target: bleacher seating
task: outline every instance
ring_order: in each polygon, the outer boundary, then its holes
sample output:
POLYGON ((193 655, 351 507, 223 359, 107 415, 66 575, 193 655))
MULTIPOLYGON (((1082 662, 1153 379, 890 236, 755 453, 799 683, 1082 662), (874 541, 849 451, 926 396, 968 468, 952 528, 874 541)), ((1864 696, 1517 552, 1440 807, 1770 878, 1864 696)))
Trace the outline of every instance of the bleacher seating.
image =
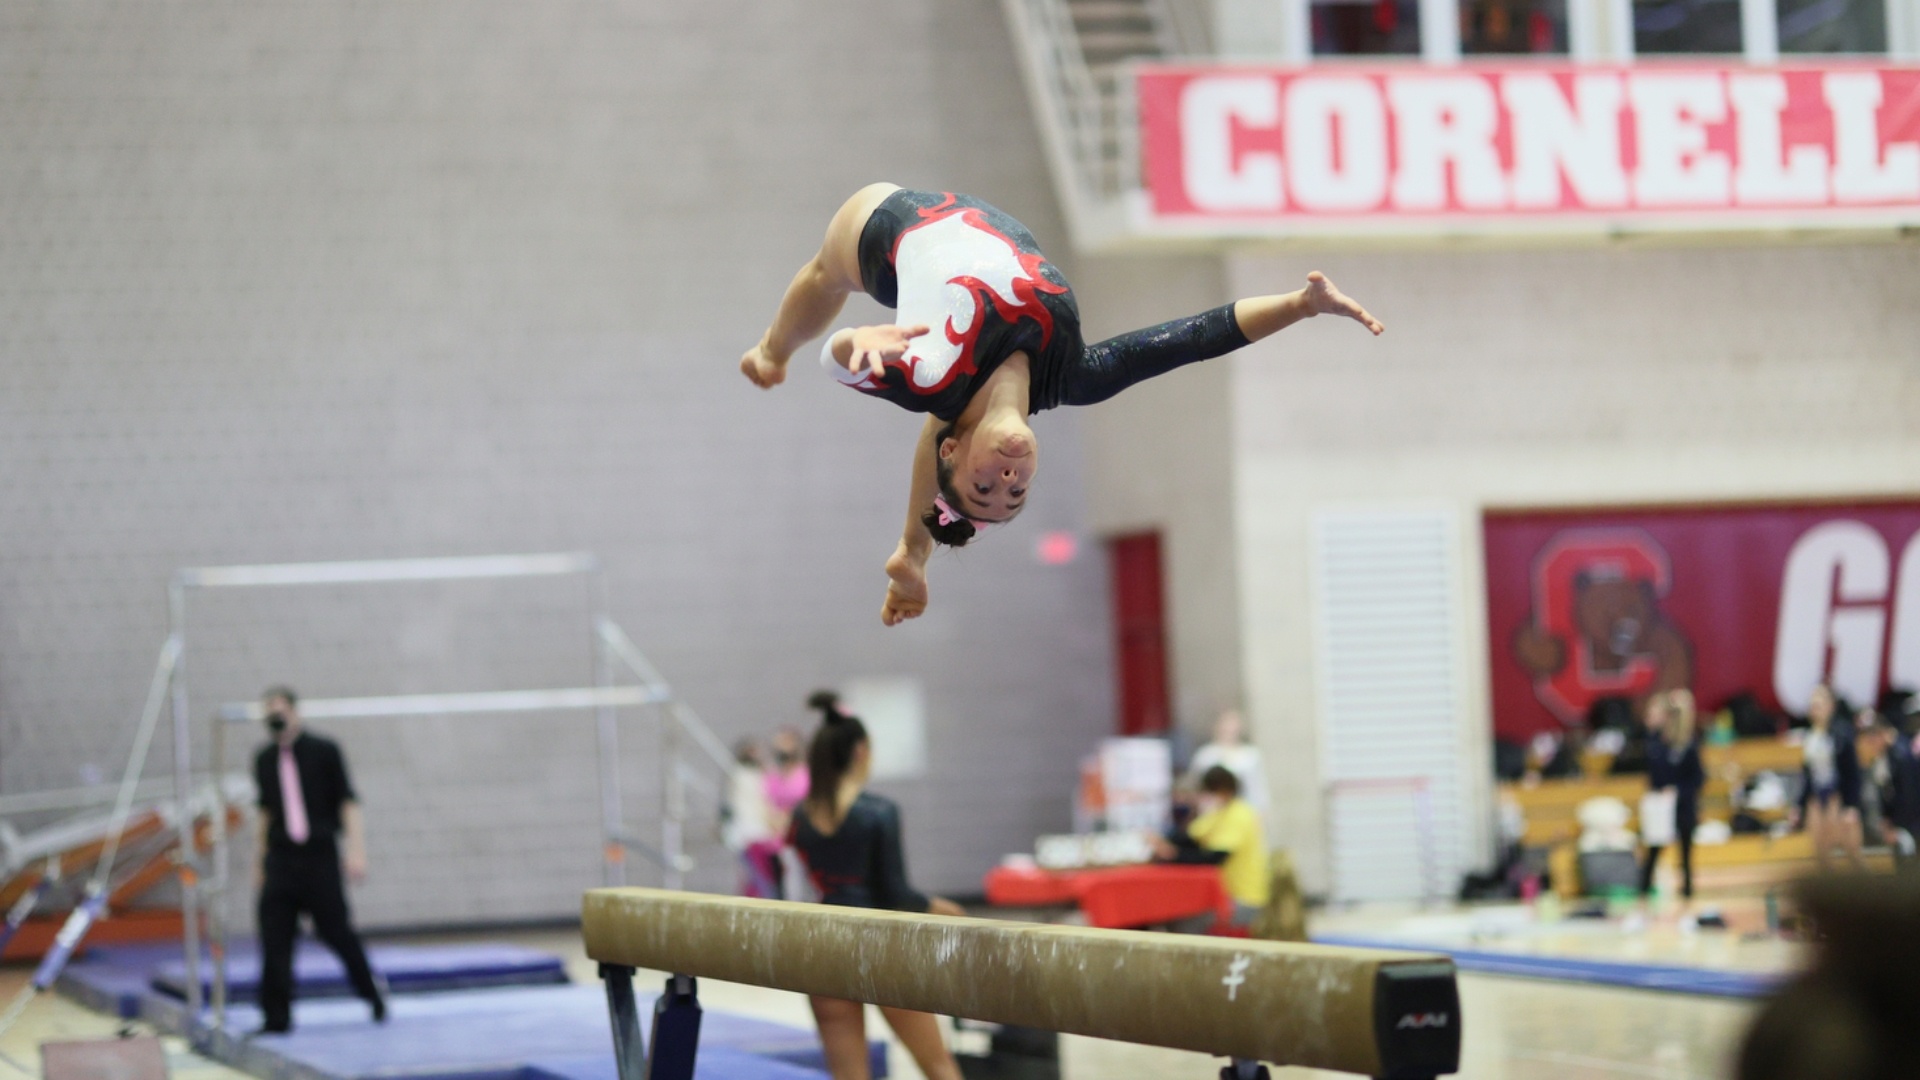
MULTIPOLYGON (((1612 756, 1590 752, 1581 756, 1584 777, 1500 784, 1500 797, 1514 801, 1524 817, 1523 845, 1548 848, 1558 891, 1569 897, 1579 891, 1566 869, 1574 865, 1573 850, 1579 836, 1578 807, 1588 799, 1608 796, 1624 802, 1637 818, 1639 801, 1647 787, 1645 775, 1609 776, 1612 756)), ((1735 887, 1779 880, 1802 871, 1814 860, 1811 842, 1803 831, 1776 837, 1766 834, 1736 834, 1727 844, 1694 846, 1696 887, 1735 887)), ((1773 738, 1750 738, 1702 747, 1702 764, 1708 777, 1701 796, 1701 819, 1728 821, 1732 814, 1732 793, 1762 770, 1797 775, 1802 763, 1798 744, 1773 738)), ((1859 748, 1863 764, 1871 762, 1878 749, 1877 741, 1863 738, 1859 748)), ((1768 824, 1785 818, 1785 810, 1749 811, 1768 824)), ((1885 862, 1887 856, 1870 854, 1870 862, 1885 862)))

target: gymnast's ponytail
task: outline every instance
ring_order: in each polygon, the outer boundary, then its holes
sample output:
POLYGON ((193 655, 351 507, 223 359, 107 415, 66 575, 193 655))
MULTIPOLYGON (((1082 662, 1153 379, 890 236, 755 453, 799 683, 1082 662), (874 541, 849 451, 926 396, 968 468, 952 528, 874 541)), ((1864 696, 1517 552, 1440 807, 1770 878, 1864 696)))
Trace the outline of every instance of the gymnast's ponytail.
POLYGON ((822 689, 809 697, 807 706, 821 713, 821 725, 812 738, 808 753, 809 783, 808 806, 817 813, 833 817, 837 812, 836 803, 841 783, 852 764, 857 748, 869 740, 861 720, 841 710, 838 694, 822 689))
MULTIPOLYGON (((953 482, 954 467, 946 458, 936 454, 935 461, 938 495, 935 506, 923 512, 921 520, 935 542, 952 547, 963 547, 977 534, 977 527, 959 509, 962 504, 953 482)), ((936 448, 955 433, 955 424, 949 423, 934 436, 936 448)))

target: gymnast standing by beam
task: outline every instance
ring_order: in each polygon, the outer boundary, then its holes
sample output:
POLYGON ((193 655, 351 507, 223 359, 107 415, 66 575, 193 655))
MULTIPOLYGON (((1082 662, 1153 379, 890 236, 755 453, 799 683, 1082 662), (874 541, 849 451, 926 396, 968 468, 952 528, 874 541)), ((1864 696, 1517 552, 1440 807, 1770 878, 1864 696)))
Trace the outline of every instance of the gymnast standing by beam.
POLYGON ((820 249, 796 274, 763 338, 740 361, 741 372, 764 390, 784 381, 789 358, 806 342, 825 333, 851 293, 863 292, 898 312, 897 324, 840 329, 825 340, 821 362, 838 381, 927 416, 914 456, 907 520, 901 541, 885 567, 890 583, 881 618, 889 627, 924 613, 928 597, 925 565, 935 543, 963 546, 982 525, 1010 521, 1021 509, 1038 468, 1038 447, 1027 416, 1053 407, 1097 404, 1132 385, 1183 365, 1223 355, 1319 313, 1347 316, 1379 335, 1382 325, 1317 271, 1295 292, 1250 298, 1090 345, 1083 344, 1076 300, 1062 273, 1044 257, 1028 229, 1002 211, 972 196, 910 190, 883 183, 861 188, 834 215, 820 249))
MULTIPOLYGON (((814 694, 808 704, 822 713, 822 722, 809 748, 810 794, 794 813, 789 838, 825 904, 960 916, 965 911, 951 901, 918 893, 907 882, 898 807, 890 800, 863 791, 871 769, 871 747, 862 722, 840 710, 837 695, 824 691, 814 694)), ((828 1066, 834 1080, 867 1080, 870 1074, 864 1003, 815 996, 809 998, 819 1029, 828 1066)), ((928 1080, 960 1080, 959 1068, 942 1037, 938 1018, 928 1013, 881 1006, 881 1012, 928 1080)))

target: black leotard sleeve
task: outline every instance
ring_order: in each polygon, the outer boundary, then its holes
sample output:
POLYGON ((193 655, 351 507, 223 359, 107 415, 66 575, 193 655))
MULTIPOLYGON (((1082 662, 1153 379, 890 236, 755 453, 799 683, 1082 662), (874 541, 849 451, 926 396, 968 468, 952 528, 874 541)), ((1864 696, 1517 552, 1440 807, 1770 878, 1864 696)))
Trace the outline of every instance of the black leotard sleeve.
POLYGON ((1084 347, 1076 360, 1070 359, 1054 374, 1054 386, 1043 385, 1043 379, 1037 379, 1032 399, 1034 412, 1057 405, 1080 406, 1102 402, 1130 386, 1165 373, 1183 365, 1224 355, 1250 343, 1234 316, 1234 304, 1227 305, 1125 334, 1084 347))
POLYGON ((925 912, 930 908, 929 898, 913 889, 908 882, 902 845, 899 812, 894 803, 876 801, 875 834, 872 848, 873 864, 869 880, 877 907, 891 910, 925 912))

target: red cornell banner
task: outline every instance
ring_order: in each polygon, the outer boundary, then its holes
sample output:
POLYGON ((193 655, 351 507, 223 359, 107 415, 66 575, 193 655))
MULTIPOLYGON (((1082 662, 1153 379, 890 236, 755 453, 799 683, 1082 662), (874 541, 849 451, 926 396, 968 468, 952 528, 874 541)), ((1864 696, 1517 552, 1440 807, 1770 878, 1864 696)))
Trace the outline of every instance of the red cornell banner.
POLYGON ((1751 693, 1768 707, 1803 715, 1811 688, 1825 679, 1851 704, 1870 704, 1887 688, 1920 689, 1920 502, 1486 513, 1484 520, 1493 712, 1496 735, 1522 741, 1536 733, 1582 722, 1594 701, 1607 695, 1640 699, 1652 691, 1688 686, 1710 710, 1737 694, 1751 693))
POLYGON ((1143 228, 1170 232, 1491 231, 1501 228, 1597 228, 1617 224, 1670 228, 1907 223, 1920 221, 1920 68, 1840 62, 1818 66, 1769 68, 1651 64, 1623 68, 1348 68, 1144 67, 1136 83, 1147 200, 1143 228))

